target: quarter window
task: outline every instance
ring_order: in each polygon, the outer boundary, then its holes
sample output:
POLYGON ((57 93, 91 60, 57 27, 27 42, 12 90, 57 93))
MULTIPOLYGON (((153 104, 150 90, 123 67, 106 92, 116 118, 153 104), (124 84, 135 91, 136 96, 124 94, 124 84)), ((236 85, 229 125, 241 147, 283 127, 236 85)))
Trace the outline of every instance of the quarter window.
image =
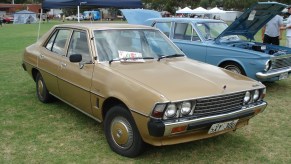
POLYGON ((64 55, 66 54, 65 49, 66 43, 68 39, 70 34, 70 30, 60 29, 62 30, 57 30, 54 34, 50 39, 46 46, 45 47, 49 50, 59 55, 64 55))

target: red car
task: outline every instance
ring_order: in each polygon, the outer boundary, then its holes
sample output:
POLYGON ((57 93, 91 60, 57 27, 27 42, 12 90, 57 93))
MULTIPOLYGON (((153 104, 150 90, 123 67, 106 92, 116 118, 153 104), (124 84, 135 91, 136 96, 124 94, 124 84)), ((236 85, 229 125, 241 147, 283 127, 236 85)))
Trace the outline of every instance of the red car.
POLYGON ((7 16, 3 18, 3 23, 13 23, 14 19, 12 16, 7 16))

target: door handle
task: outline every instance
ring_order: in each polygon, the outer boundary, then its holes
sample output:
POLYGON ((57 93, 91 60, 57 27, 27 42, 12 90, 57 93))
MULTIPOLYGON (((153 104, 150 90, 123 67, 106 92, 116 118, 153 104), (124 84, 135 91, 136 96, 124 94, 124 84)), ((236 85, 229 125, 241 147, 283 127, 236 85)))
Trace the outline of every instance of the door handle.
POLYGON ((44 59, 45 57, 45 56, 41 54, 39 57, 40 59, 44 59))
POLYGON ((61 67, 63 68, 67 66, 67 64, 65 63, 61 63, 61 67))

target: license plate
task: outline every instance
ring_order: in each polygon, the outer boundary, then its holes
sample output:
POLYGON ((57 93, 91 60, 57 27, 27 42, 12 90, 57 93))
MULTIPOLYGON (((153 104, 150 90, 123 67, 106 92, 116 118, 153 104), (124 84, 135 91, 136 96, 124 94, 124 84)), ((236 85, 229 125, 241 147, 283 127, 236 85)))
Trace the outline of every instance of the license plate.
POLYGON ((281 74, 280 73, 279 80, 282 80, 288 78, 288 72, 286 72, 281 74))
POLYGON ((238 118, 237 120, 227 121, 228 122, 217 123, 212 125, 208 132, 208 134, 210 134, 225 130, 230 129, 236 128, 235 127, 238 121, 238 118))

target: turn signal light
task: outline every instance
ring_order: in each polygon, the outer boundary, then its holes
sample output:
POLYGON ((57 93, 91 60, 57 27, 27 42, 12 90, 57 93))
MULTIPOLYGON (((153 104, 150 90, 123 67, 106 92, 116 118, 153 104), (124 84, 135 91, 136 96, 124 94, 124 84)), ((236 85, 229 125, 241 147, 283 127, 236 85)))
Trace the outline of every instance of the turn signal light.
POLYGON ((176 133, 180 133, 186 131, 187 127, 188 126, 181 126, 173 128, 171 132, 172 134, 176 133))

